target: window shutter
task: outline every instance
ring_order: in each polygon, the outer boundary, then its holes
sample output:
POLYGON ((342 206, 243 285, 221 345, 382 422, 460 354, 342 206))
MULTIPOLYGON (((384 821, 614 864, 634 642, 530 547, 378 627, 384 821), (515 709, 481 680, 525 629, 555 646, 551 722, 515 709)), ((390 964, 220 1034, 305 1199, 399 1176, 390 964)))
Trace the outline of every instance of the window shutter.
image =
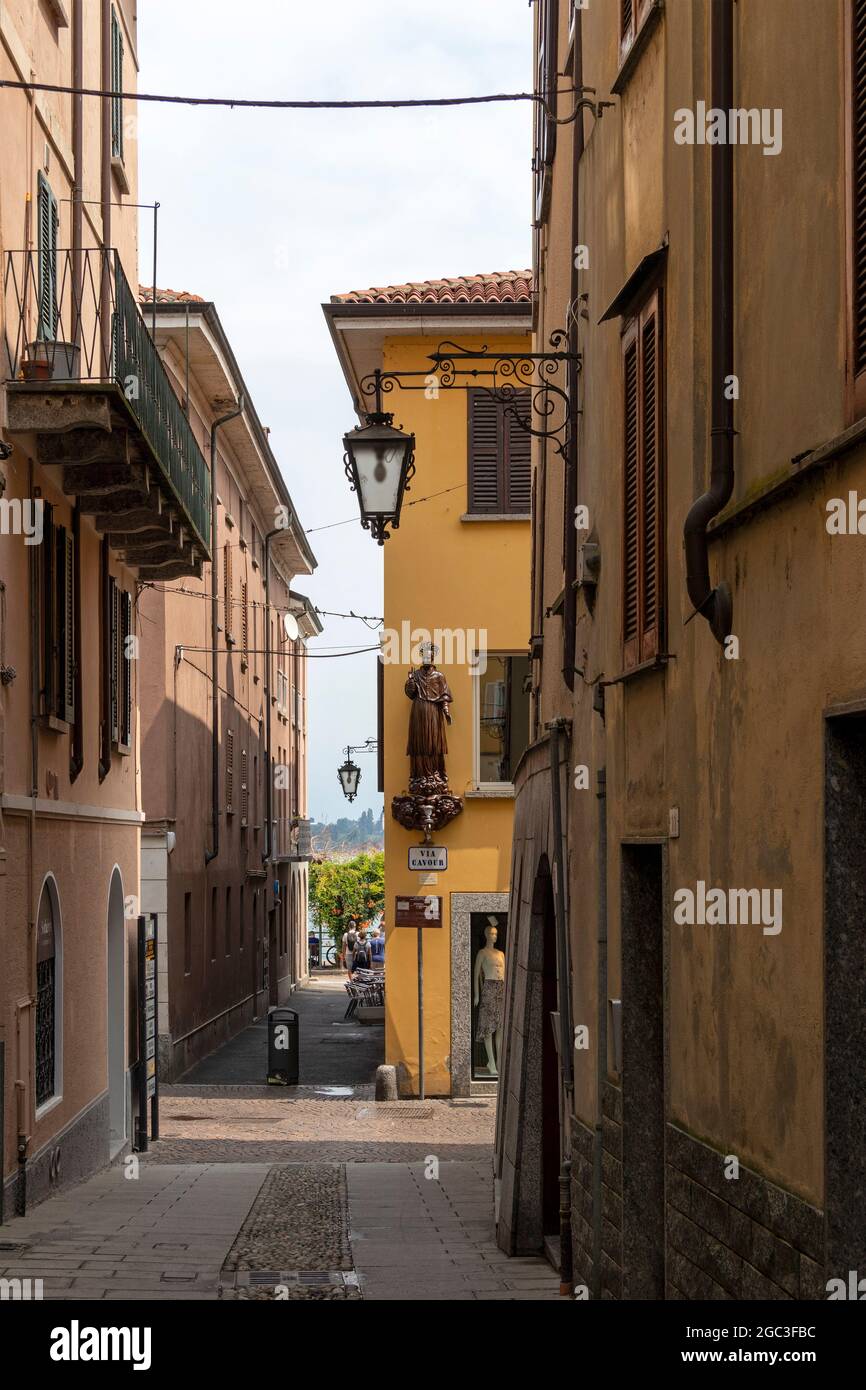
POLYGON ((642 539, 641 660, 648 660, 658 654, 661 619, 662 573, 661 491, 660 486, 661 461, 659 372, 660 368, 658 301, 654 297, 644 314, 641 325, 642 455, 641 485, 642 539))
POLYGON ((234 735, 233 731, 226 730, 226 763, 225 767, 226 783, 226 814, 233 814, 233 757, 234 735))
POLYGON ((120 696, 119 631, 119 592, 115 580, 109 576, 109 614, 110 622, 109 645, 110 683, 110 717, 111 739, 116 744, 119 740, 120 696))
MULTIPOLYGON (((123 91, 123 64, 124 48, 122 30, 115 9, 111 11, 111 68, 112 90, 118 93, 123 91)), ((123 144, 123 130, 122 97, 118 95, 111 99, 111 118, 112 156, 122 160, 124 155, 123 144)))
POLYGON ((852 131, 852 150, 853 166, 851 182, 853 207, 852 241, 853 245, 853 325, 854 335, 853 350, 855 375, 866 369, 866 0, 853 0, 852 11, 853 34, 851 47, 852 131))
POLYGON ((623 630, 624 664, 626 669, 638 663, 639 657, 639 574, 640 555, 639 534, 639 438, 638 341, 636 329, 632 328, 624 340, 624 519, 623 542, 623 630))
POLYGON ((520 390, 517 394, 513 409, 505 410, 503 435, 506 447, 507 504, 502 510, 515 514, 531 514, 531 445, 532 435, 519 421, 531 422, 532 407, 530 390, 520 390))
POLYGON ((626 42, 633 28, 634 11, 634 0, 620 0, 621 21, 620 34, 621 41, 626 42))
POLYGON ((55 572, 56 594, 55 619, 56 679, 54 695, 50 708, 52 713, 69 723, 75 722, 74 654, 74 540, 65 527, 56 527, 55 572))
POLYGON ((56 338, 57 322, 57 250, 58 216, 57 202, 49 185, 40 171, 38 177, 37 220, 39 300, 39 338, 52 341, 56 338))
POLYGON ((247 599, 248 591, 248 587, 246 582, 242 582, 241 587, 242 621, 242 651, 244 662, 248 661, 249 644, 248 639, 249 634, 248 621, 248 603, 247 599))
POLYGON ((240 812, 243 825, 248 821, 249 803, 249 796, 247 770, 248 758, 247 749, 241 750, 241 810, 240 812))
POLYGON ((226 542, 224 546, 224 599, 225 621, 225 631, 226 641, 231 636, 232 630, 232 556, 230 543, 226 542))
POLYGON ((663 640, 665 577, 664 561, 663 394, 660 292, 656 292, 630 325, 623 340, 624 415, 623 634, 623 657, 625 670, 657 656, 663 640))
POLYGON ((495 399, 485 391, 472 389, 468 393, 469 425, 469 512, 474 513, 494 513, 500 510, 500 468, 501 454, 499 438, 500 409, 495 399))
POLYGON ((119 663, 121 679, 120 743, 125 746, 130 746, 132 731, 132 660, 128 652, 129 645, 128 640, 132 633, 132 599, 129 591, 123 591, 120 595, 120 640, 119 663))
POLYGON ((54 714, 56 706, 56 637, 57 625, 56 612, 57 596, 56 573, 56 546, 52 504, 43 503, 42 622, 42 655, 43 669, 42 692, 43 700, 42 713, 54 714))

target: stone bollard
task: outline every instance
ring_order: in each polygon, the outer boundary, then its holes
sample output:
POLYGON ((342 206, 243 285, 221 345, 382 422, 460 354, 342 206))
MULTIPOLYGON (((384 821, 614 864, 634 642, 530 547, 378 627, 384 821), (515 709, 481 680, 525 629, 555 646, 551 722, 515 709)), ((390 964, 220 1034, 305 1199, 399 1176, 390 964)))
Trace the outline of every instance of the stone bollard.
POLYGON ((396 1066, 383 1064, 377 1067, 375 1083, 375 1101, 394 1101, 398 1100, 396 1066))

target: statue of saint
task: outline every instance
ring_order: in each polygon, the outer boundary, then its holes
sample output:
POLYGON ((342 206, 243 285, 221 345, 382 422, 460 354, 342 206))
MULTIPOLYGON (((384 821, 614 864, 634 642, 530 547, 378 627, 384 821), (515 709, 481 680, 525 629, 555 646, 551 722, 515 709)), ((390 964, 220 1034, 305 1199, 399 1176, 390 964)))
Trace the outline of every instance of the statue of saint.
POLYGON ((496 946, 498 934, 497 917, 488 915, 488 925, 485 929, 485 946, 477 952, 474 964, 474 1003, 477 1010, 475 1040, 483 1042, 486 1055, 488 1076, 498 1077, 498 1064, 500 1057, 500 1040, 505 990, 505 953, 496 946))
POLYGON ((445 725, 451 723, 450 705, 453 697, 444 675, 436 669, 434 662, 436 649, 431 642, 421 648, 422 664, 419 668, 410 668, 405 686, 405 693, 412 702, 409 724, 407 751, 410 761, 410 774, 412 779, 429 777, 435 775, 445 778, 445 756, 448 752, 445 725))

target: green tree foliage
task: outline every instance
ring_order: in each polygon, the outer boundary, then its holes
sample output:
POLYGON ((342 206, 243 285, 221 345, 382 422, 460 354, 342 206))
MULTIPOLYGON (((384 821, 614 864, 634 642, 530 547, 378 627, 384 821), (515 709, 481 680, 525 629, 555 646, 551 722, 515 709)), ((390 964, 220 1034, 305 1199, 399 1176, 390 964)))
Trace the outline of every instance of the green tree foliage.
POLYGON ((310 907, 313 918, 323 937, 328 936, 338 945, 347 927, 352 916, 367 923, 384 910, 385 898, 384 873, 384 853, 362 853, 347 861, 327 861, 310 864, 310 907))

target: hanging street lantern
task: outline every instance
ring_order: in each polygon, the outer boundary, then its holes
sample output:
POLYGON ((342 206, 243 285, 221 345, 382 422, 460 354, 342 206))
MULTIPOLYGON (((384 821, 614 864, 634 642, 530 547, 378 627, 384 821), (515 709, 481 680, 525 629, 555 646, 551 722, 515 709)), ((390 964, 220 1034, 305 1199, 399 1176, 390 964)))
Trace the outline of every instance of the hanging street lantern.
POLYGON ((344 795, 350 803, 354 800, 357 794, 361 773, 360 768, 350 759, 348 749, 345 762, 338 768, 338 775, 344 795))
POLYGON ((363 745, 349 746, 345 748, 345 759, 342 765, 338 767, 338 777, 344 794, 350 803, 354 800, 357 794, 361 773, 360 769, 352 760, 353 751, 373 751, 377 746, 377 741, 369 737, 363 745))
POLYGON ((344 436, 344 467, 352 488, 358 495, 362 527, 369 530, 380 546, 389 538, 388 527, 398 529, 404 493, 414 472, 414 434, 407 434, 393 426, 393 415, 382 410, 382 389, 381 374, 377 370, 375 388, 375 410, 365 416, 366 424, 353 429, 344 436))

